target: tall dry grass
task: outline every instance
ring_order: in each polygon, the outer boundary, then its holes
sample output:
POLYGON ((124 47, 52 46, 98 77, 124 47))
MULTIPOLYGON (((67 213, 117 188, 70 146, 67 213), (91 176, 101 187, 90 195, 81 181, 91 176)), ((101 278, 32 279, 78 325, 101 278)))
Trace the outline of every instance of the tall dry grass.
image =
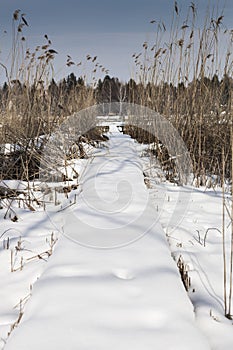
MULTIPOLYGON (((143 43, 143 51, 133 55, 135 62, 137 74, 137 84, 131 81, 130 100, 149 107, 165 116, 179 132, 188 148, 192 160, 194 180, 197 186, 208 184, 214 188, 216 184, 220 184, 222 188, 223 203, 222 207, 223 261, 223 299, 225 316, 232 320, 233 268, 233 120, 233 29, 227 29, 224 23, 224 12, 208 8, 201 24, 200 20, 201 16, 194 2, 189 6, 185 15, 180 12, 177 2, 175 2, 173 17, 169 28, 161 21, 152 20, 151 23, 154 27, 154 39, 152 43, 147 42, 143 43), (231 200, 226 201, 226 181, 231 192, 231 200), (230 230, 226 223, 230 220, 230 230)), ((130 126, 127 131, 141 142, 157 142, 150 133, 130 126)), ((173 164, 169 164, 170 168, 174 168, 173 164)), ((168 154, 165 160, 170 160, 168 154)))
MULTIPOLYGON (((13 15, 12 20, 12 46, 10 54, 10 62, 7 66, 1 62, 0 65, 6 77, 6 82, 1 90, 0 125, 0 144, 3 145, 7 143, 13 145, 14 149, 10 156, 1 155, 0 164, 0 179, 7 179, 15 178, 28 180, 38 175, 40 156, 43 149, 44 145, 55 128, 66 119, 68 115, 93 105, 95 101, 94 91, 83 79, 81 84, 77 84, 73 87, 66 79, 65 84, 56 84, 53 79, 54 73, 53 63, 57 53, 49 37, 45 34, 41 45, 32 50, 27 47, 24 31, 28 24, 26 17, 20 10, 16 10, 13 15)), ((69 56, 65 65, 69 66, 74 64, 69 56)))
POLYGON ((200 21, 201 15, 193 2, 188 8, 186 14, 181 13, 176 2, 170 27, 161 21, 152 20, 154 35, 152 41, 143 43, 143 50, 138 54, 133 55, 135 62, 137 83, 135 87, 132 86, 130 100, 149 107, 165 116, 179 132, 186 144, 191 155, 197 185, 205 184, 209 177, 217 174, 219 183, 222 172, 222 147, 224 148, 225 160, 225 174, 228 180, 231 176, 231 135, 230 131, 233 117, 233 97, 232 93, 233 83, 233 30, 226 29, 224 22, 224 13, 208 8, 201 24, 200 21))

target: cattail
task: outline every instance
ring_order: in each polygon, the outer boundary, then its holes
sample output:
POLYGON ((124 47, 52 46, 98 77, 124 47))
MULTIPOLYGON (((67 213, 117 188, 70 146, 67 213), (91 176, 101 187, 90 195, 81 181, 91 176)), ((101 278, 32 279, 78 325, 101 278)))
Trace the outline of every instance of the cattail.
POLYGON ((225 17, 222 15, 217 19, 216 24, 218 27, 222 21, 222 19, 225 17))
POLYGON ((178 8, 177 1, 175 1, 175 6, 174 4, 175 8, 175 11, 178 16, 178 8))
POLYGON ((18 29, 17 27, 18 32, 22 32, 22 29, 24 25, 22 22, 20 25, 19 23, 18 29))
POLYGON ((26 26, 29 26, 27 21, 26 20, 23 16, 24 15, 21 16, 22 20, 26 26))
POLYGON ((45 52, 47 53, 54 54, 58 54, 58 52, 57 51, 53 49, 50 49, 45 52))
POLYGON ((50 46, 48 45, 43 45, 41 48, 44 50, 45 50, 50 46))
POLYGON ((13 14, 13 18, 14 20, 18 20, 20 11, 18 8, 16 11, 15 9, 15 12, 13 14))

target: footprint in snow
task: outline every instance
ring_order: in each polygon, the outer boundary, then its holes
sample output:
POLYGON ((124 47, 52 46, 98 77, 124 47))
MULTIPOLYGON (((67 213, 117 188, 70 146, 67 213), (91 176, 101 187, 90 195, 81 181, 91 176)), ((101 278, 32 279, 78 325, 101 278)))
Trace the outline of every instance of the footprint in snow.
POLYGON ((113 276, 114 274, 117 278, 125 280, 132 280, 134 277, 132 273, 126 269, 117 269, 113 270, 113 276))

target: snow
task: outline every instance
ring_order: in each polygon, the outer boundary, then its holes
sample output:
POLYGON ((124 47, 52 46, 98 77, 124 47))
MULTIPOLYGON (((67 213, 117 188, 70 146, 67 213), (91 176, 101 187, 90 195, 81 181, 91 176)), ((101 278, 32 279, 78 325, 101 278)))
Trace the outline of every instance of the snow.
MULTIPOLYGON (((224 317, 223 280, 222 230, 222 194, 221 189, 215 186, 207 188, 181 187, 165 182, 161 182, 160 169, 150 168, 148 158, 142 157, 143 168, 148 170, 148 176, 150 180, 150 195, 156 204, 158 209, 160 222, 167 236, 172 255, 177 262, 180 256, 185 264, 189 276, 191 280, 191 287, 188 292, 191 301, 194 307, 197 325, 207 337, 211 348, 215 350, 231 350, 233 342, 232 321, 224 317), (179 201, 188 191, 190 192, 190 197, 186 197, 188 201, 181 203, 179 201), (174 221, 174 212, 180 213, 178 221, 174 221)), ((231 241, 231 230, 230 219, 226 216, 226 244, 228 269, 227 276, 227 281, 229 281, 229 256, 231 241)), ((227 192, 226 201, 230 202, 230 194, 227 192)), ((230 189, 226 187, 226 191, 230 189)))
POLYGON ((55 240, 59 234, 47 219, 46 213, 34 212, 32 213, 27 210, 18 209, 17 213, 20 219, 18 223, 7 220, 3 220, 1 213, 1 240, 0 259, 1 263, 0 276, 1 283, 0 294, 1 301, 0 312, 0 336, 1 334, 0 348, 2 349, 8 334, 19 316, 20 310, 25 304, 30 297, 31 293, 31 288, 41 274, 49 257, 47 252, 51 250, 51 240, 55 240), (9 243, 9 248, 6 247, 9 243))
MULTIPOLYGON (((148 157, 139 157, 146 147, 137 145, 130 137, 119 132, 114 122, 110 122, 109 140, 107 146, 93 153, 93 157, 74 165, 82 175, 79 179, 79 187, 65 198, 63 194, 58 194, 59 205, 49 204, 46 212, 38 208, 36 212, 21 208, 14 208, 19 218, 18 222, 5 221, 0 233, 2 240, 10 236, 10 249, 0 249, 1 273, 1 300, 5 301, 0 307, 0 330, 5 350, 25 349, 83 349, 90 350, 125 349, 140 350, 159 349, 185 350, 200 349, 231 350, 233 341, 232 322, 223 317, 221 243, 221 235, 216 229, 208 231, 204 242, 206 231, 210 228, 221 229, 221 193, 212 189, 207 191, 186 187, 179 187, 163 181, 161 170, 153 168, 148 157), (187 293, 182 283, 176 264, 180 255, 187 266, 191 281, 191 288, 187 293), (18 268, 23 255, 24 267, 10 273, 10 258, 12 248, 17 245, 21 236, 24 248, 16 254, 18 268), (20 310, 24 313, 19 323, 6 339, 11 326, 17 320, 20 310), (54 244, 51 257, 42 253, 51 250, 51 232, 54 244), (148 169, 148 189, 144 182, 144 169, 148 169), (43 259, 26 260, 41 254, 43 259), (73 200, 77 194, 77 202, 73 200)), ((74 174, 69 170, 70 178, 74 174)))
MULTIPOLYGON (((188 293, 195 307, 197 322, 207 335, 210 343, 213 349, 232 349, 233 340, 232 327, 232 321, 228 320, 224 317, 223 288, 223 268, 222 245, 222 230, 220 217, 221 215, 221 195, 220 191, 214 191, 212 189, 207 191, 204 196, 201 191, 197 190, 193 191, 192 196, 192 200, 187 215, 184 219, 178 229, 173 230, 172 235, 178 238, 183 242, 181 249, 175 249, 175 255, 183 254, 185 260, 190 267, 190 277, 192 281, 192 290, 188 293), (198 231, 201 238, 199 243, 198 231), (224 337, 224 348, 222 343, 224 337)), ((228 227, 227 246, 230 247, 230 227, 228 227)), ((227 279, 229 281, 229 270, 227 279)))

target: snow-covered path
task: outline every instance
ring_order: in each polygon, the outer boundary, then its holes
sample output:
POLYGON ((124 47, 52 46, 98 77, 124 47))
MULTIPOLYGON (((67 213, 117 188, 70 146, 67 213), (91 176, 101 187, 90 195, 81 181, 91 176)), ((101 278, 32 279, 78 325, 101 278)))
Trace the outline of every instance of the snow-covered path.
POLYGON ((65 235, 60 238, 53 255, 48 262, 47 268, 33 288, 32 296, 26 307, 25 313, 19 326, 11 335, 6 345, 5 350, 23 349, 68 350, 151 350, 170 349, 175 350, 210 349, 207 341, 196 326, 194 312, 180 279, 175 263, 172 259, 163 230, 156 216, 156 211, 150 201, 144 181, 139 159, 133 147, 133 141, 113 128, 108 151, 104 151, 105 155, 96 156, 84 175, 83 190, 75 207, 64 213, 65 217, 64 231, 65 235))

